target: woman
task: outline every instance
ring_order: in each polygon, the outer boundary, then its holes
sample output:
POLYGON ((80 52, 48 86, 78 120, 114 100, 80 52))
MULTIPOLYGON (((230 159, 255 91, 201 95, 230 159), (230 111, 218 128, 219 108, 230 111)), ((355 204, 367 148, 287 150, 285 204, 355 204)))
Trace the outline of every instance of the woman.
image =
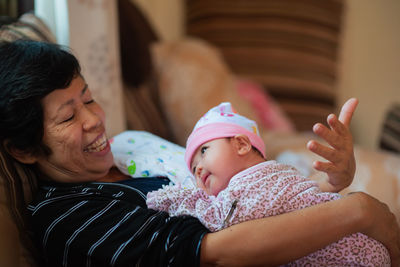
MULTIPOLYGON (((105 115, 99 105, 93 100, 88 87, 80 73, 79 64, 74 56, 55 45, 30 41, 20 41, 12 43, 1 43, 0 48, 0 142, 15 159, 34 168, 40 179, 40 186, 36 198, 28 208, 37 244, 41 246, 47 266, 130 266, 136 264, 140 266, 195 266, 276 265, 285 263, 308 254, 351 233, 362 232, 382 242, 390 250, 393 266, 399 263, 399 230, 394 216, 384 204, 363 193, 355 193, 342 199, 281 215, 239 224, 215 233, 210 233, 194 218, 189 216, 169 217, 167 213, 146 209, 144 194, 169 182, 159 178, 150 178, 143 181, 128 178, 113 168, 113 159, 105 133, 104 122, 105 115)), ((349 132, 344 132, 345 150, 326 151, 326 147, 313 143, 313 151, 331 160, 331 165, 318 166, 330 175, 330 183, 337 187, 345 187, 352 179, 354 172, 351 136, 349 132), (347 174, 350 169, 351 177, 347 174)), ((338 136, 324 127, 317 127, 320 135, 329 139, 338 136)), ((349 121, 354 108, 346 109, 345 121, 349 121)), ((333 117, 333 123, 339 122, 333 117)))

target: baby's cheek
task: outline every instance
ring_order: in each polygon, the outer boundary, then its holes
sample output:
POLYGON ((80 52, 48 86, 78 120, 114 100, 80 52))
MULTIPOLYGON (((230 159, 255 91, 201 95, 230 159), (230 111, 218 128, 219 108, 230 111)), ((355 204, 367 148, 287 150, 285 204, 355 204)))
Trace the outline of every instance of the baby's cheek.
POLYGON ((196 178, 196 181, 197 187, 202 189, 205 190, 204 184, 202 183, 200 179, 196 178))

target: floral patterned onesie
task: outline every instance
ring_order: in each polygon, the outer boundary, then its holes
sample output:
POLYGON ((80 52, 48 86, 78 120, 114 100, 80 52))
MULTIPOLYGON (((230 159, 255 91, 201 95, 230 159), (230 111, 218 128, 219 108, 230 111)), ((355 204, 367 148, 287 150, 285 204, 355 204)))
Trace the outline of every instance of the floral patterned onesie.
MULTIPOLYGON (((162 189, 148 193, 147 204, 149 208, 166 211, 173 216, 188 214, 196 217, 208 228, 212 231, 217 231, 232 225, 245 221, 284 213, 340 198, 340 195, 336 193, 322 192, 315 182, 304 177, 295 169, 287 165, 280 164, 275 161, 267 161, 249 168, 235 175, 231 180, 227 188, 223 190, 216 196, 209 196, 200 188, 182 188, 182 186, 166 186, 162 189)), ((309 255, 287 265, 288 266, 390 266, 390 259, 387 249, 380 243, 360 233, 356 233, 348 236, 309 255)))

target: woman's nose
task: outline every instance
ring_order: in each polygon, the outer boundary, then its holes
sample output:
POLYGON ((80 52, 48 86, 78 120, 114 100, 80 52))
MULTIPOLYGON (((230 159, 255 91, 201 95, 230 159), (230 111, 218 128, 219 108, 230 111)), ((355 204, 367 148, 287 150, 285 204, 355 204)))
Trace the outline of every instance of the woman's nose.
POLYGON ((85 131, 89 131, 92 129, 94 129, 101 125, 101 119, 99 115, 95 112, 86 107, 84 107, 82 108, 83 116, 83 128, 85 131))

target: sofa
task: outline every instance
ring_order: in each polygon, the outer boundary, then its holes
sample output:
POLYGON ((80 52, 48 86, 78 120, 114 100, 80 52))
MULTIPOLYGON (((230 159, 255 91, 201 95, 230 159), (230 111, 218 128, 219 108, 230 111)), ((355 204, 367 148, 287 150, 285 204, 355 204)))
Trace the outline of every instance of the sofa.
MULTIPOLYGON (((127 129, 131 129, 147 131, 184 147, 185 139, 197 119, 209 108, 223 101, 230 101, 239 112, 256 120, 260 126, 262 136, 265 142, 268 158, 291 164, 313 179, 324 179, 324 175, 313 170, 311 164, 318 157, 306 150, 305 145, 309 139, 319 139, 309 131, 300 131, 294 127, 297 123, 290 118, 274 97, 268 94, 263 85, 254 80, 236 74, 227 63, 219 48, 199 37, 190 37, 171 42, 161 41, 144 15, 130 0, 118 1, 119 11, 121 65, 123 82, 124 104, 127 121, 127 129)), ((35 175, 29 169, 15 161, 0 147, 0 237, 0 266, 40 266, 40 257, 29 236, 29 227, 25 219, 25 208, 31 199, 37 185, 35 175)), ((342 193, 362 190, 369 193, 388 204, 400 222, 400 155, 383 151, 374 151, 355 146, 357 169, 353 184, 342 193)), ((23 38, 54 42, 54 38, 44 23, 32 14, 25 14, 16 22, 3 26, 0 31, 0 40, 12 40, 23 38)))

